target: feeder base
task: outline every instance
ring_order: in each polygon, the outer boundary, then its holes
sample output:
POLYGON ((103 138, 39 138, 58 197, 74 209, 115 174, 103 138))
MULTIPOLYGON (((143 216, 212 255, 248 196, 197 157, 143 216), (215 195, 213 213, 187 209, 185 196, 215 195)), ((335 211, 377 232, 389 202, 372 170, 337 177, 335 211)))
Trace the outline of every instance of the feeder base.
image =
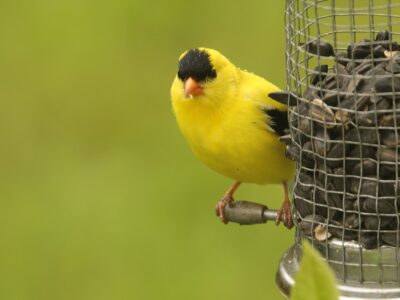
MULTIPOLYGON (((377 300, 382 299, 392 299, 390 300, 400 299, 400 286, 396 284, 360 283, 347 283, 339 282, 338 287, 340 294, 340 300, 350 300, 373 299, 377 300)), ((287 298, 289 297, 291 288, 292 288, 295 282, 295 275, 299 266, 299 258, 298 251, 296 251, 296 246, 292 246, 282 256, 276 276, 276 282, 279 289, 283 295, 287 298)))

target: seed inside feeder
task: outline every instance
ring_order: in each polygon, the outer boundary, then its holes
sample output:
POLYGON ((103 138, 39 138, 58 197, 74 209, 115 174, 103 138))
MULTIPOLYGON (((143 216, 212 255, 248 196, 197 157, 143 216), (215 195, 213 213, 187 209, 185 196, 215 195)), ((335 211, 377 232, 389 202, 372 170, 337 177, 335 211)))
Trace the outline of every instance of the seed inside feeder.
POLYGON ((335 62, 330 68, 328 64, 320 64, 311 71, 306 90, 300 95, 290 97, 280 94, 278 98, 285 99, 291 105, 290 112, 291 140, 285 139, 288 154, 299 163, 298 180, 294 188, 294 205, 300 220, 301 230, 306 229, 307 234, 320 242, 333 237, 345 240, 354 240, 367 249, 372 249, 382 245, 397 246, 399 237, 395 234, 399 227, 400 187, 397 177, 400 172, 400 151, 400 111, 400 45, 391 39, 391 34, 387 31, 380 31, 373 42, 367 39, 348 45, 347 53, 341 52, 335 54, 333 46, 324 41, 314 40, 306 44, 304 49, 311 54, 328 57, 335 62), (312 231, 303 222, 315 221, 312 231), (385 233, 377 234, 378 230, 385 233))

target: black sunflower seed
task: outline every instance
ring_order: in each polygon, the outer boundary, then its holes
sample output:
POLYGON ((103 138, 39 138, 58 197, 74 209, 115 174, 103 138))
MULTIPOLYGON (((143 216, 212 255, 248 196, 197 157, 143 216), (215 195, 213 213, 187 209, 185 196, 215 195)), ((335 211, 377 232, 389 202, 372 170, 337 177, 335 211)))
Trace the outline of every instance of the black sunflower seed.
POLYGON ((307 46, 305 47, 307 51, 313 54, 321 56, 334 56, 334 50, 331 44, 327 43, 320 40, 315 40, 311 42, 305 45, 307 46))

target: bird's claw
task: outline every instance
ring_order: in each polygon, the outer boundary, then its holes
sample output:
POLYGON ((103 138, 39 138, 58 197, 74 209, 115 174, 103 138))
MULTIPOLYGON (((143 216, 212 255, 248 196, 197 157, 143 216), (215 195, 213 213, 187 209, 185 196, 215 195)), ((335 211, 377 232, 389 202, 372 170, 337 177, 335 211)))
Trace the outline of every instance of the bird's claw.
POLYGON ((288 229, 291 229, 293 227, 293 223, 292 219, 290 203, 289 201, 285 201, 282 206, 280 210, 279 210, 275 221, 276 225, 279 225, 282 220, 284 224, 288 229))
POLYGON ((216 214, 221 220, 225 225, 226 223, 227 225, 228 221, 225 216, 225 206, 234 201, 234 199, 229 195, 224 195, 217 203, 215 209, 216 210, 216 214))

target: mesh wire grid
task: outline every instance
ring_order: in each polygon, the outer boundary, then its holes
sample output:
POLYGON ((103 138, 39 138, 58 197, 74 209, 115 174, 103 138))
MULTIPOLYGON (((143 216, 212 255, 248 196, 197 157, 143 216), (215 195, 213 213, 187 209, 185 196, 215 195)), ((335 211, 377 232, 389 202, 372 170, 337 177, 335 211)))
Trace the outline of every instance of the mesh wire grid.
POLYGON ((296 239, 296 248, 300 256, 302 238, 308 238, 332 266, 339 280, 346 282, 353 281, 364 283, 400 283, 400 257, 398 249, 400 244, 400 185, 399 180, 400 76, 400 3, 387 0, 342 1, 336 0, 326 1, 286 0, 287 70, 287 88, 294 96, 295 102, 289 109, 291 141, 288 146, 288 155, 297 161, 297 170, 293 191, 294 211, 297 228, 296 239))

